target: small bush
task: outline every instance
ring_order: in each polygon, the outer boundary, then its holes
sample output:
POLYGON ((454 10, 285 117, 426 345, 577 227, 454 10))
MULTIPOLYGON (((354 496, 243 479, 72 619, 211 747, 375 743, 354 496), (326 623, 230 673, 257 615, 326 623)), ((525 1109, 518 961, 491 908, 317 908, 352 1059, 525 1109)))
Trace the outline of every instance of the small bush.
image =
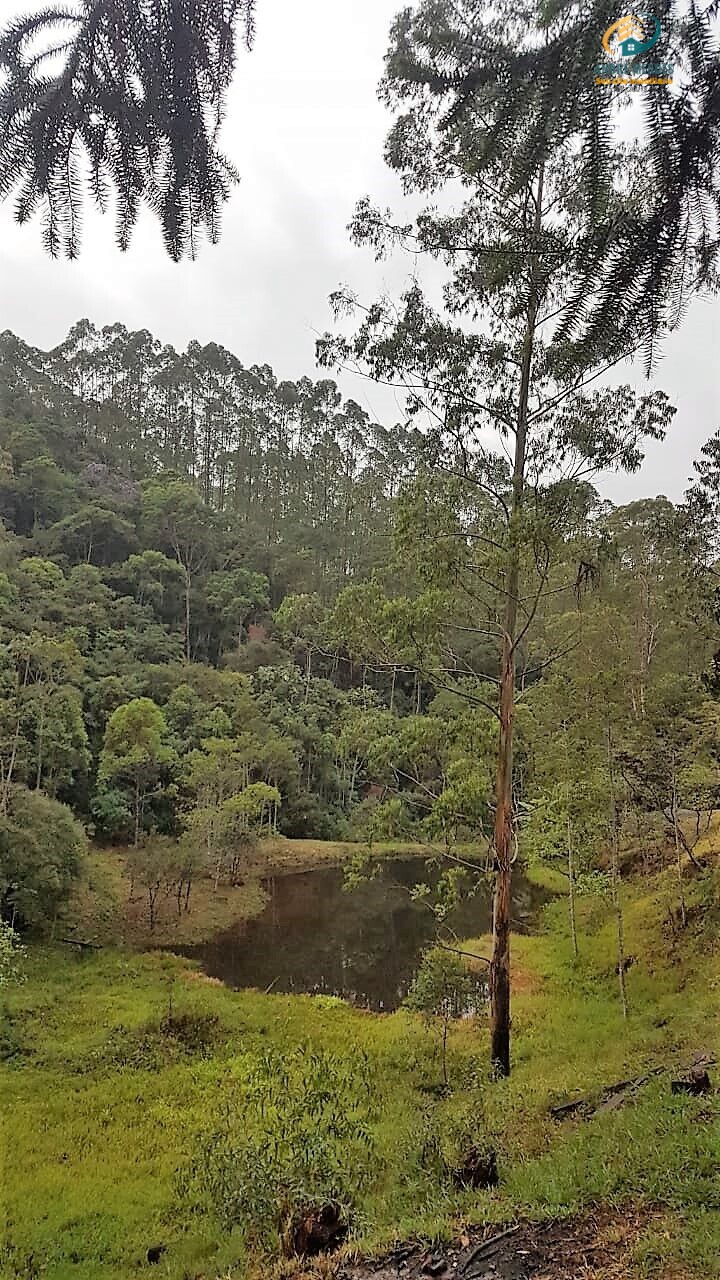
POLYGON ((18 1065, 27 1057, 24 1043, 13 1021, 7 1017, 0 1016, 0 1063, 18 1065))
POLYGON ((447 1090, 449 1086, 448 1061, 448 1035, 451 1022, 464 1016, 475 1009, 481 998, 479 983, 457 955, 439 946, 427 950, 404 1003, 408 1009, 420 1013, 429 1024, 436 1022, 439 1028, 440 1038, 442 1074, 442 1088, 447 1090))
POLYGON ((366 1061, 361 1057, 351 1065, 332 1054, 304 1047, 288 1055, 265 1053, 251 1070, 238 1095, 229 1100, 217 1126, 200 1137, 198 1154, 180 1180, 181 1193, 216 1214, 225 1229, 239 1228, 248 1243, 289 1252, 297 1238, 296 1224, 332 1209, 334 1217, 345 1231, 353 1222, 361 1194, 378 1175, 380 1161, 370 1127, 374 1117, 373 1086, 366 1061))
POLYGON ((463 1093, 450 1094, 434 1102, 426 1102, 421 1108, 404 1144, 403 1166, 416 1169, 418 1179, 423 1185, 423 1198, 428 1202, 446 1199, 452 1188, 462 1190, 483 1185, 494 1185, 497 1178, 483 1177, 483 1169, 497 1171, 495 1151, 499 1135, 487 1118, 483 1089, 472 1085, 463 1093))
POLYGON ((160 1024, 160 1032, 167 1039, 171 1040, 190 1053, 204 1053, 216 1044, 221 1022, 216 1014, 176 1013, 169 1012, 160 1024))

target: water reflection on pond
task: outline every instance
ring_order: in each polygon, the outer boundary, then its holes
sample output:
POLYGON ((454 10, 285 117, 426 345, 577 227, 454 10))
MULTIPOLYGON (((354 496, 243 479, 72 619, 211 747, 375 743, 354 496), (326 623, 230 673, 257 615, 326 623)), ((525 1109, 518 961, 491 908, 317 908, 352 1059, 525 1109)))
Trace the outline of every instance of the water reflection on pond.
MULTIPOLYGON (((235 988, 251 987, 278 992, 305 992, 334 994, 375 1010, 393 1010, 405 997, 423 949, 432 941, 437 924, 427 905, 411 899, 410 891, 418 882, 432 880, 421 857, 385 863, 376 877, 347 892, 341 869, 324 869, 269 878, 263 883, 270 898, 263 914, 251 921, 242 922, 212 940, 184 952, 200 962, 206 972, 235 988)), ((447 923, 461 938, 487 932, 491 919, 489 886, 483 883, 478 891, 453 912, 447 923)), ((544 896, 517 874, 513 897, 516 928, 527 924, 544 896)))

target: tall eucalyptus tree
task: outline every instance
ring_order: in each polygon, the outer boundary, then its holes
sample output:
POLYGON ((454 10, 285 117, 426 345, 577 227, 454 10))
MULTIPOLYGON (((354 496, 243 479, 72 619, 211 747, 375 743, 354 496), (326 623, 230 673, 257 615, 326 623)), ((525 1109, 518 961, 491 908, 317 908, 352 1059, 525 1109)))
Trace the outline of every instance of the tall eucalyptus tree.
MULTIPOLYGON (((612 136, 613 105, 594 82, 589 36, 580 41, 580 18, 571 4, 541 13, 506 2, 489 9, 473 0, 426 0, 415 10, 405 9, 395 23, 382 93, 398 117, 388 140, 387 157, 409 193, 433 194, 441 201, 404 225, 363 199, 350 226, 354 240, 382 256, 398 246, 442 262, 448 270, 441 309, 432 307, 415 276, 399 305, 386 297, 366 308, 354 338, 327 338, 319 344, 322 362, 353 368, 405 389, 408 411, 426 425, 426 462, 430 468, 460 480, 465 497, 460 517, 420 500, 406 529, 406 552, 417 544, 420 575, 439 588, 452 572, 460 583, 472 572, 476 633, 498 637, 497 713, 499 728, 493 845, 495 871, 493 956, 490 972, 492 1061, 503 1075, 510 1070, 510 889, 516 846, 513 755, 517 660, 545 593, 558 588, 552 581, 553 556, 588 478, 598 470, 638 467, 644 437, 662 437, 672 412, 662 394, 637 397, 627 388, 590 387, 624 358, 643 348, 649 355, 662 324, 670 322, 679 281, 697 285, 711 242, 712 208, 703 227, 689 214, 686 240, 650 249, 656 293, 648 311, 645 275, 632 275, 624 302, 614 310, 605 305, 629 226, 649 235, 659 208, 652 179, 660 159, 652 134, 647 148, 628 155, 612 136), (575 62, 562 59, 563 34, 585 51, 575 62), (561 86, 548 81, 548 48, 565 77, 561 86), (465 495, 473 489, 482 499, 477 520, 465 495), (450 210, 448 192, 458 195, 459 205, 450 210)), ((358 300, 342 291, 334 298, 337 312, 358 310, 358 300)), ((692 194, 676 191, 681 207, 692 206, 692 194)), ((703 173, 709 189, 716 174, 703 173)))

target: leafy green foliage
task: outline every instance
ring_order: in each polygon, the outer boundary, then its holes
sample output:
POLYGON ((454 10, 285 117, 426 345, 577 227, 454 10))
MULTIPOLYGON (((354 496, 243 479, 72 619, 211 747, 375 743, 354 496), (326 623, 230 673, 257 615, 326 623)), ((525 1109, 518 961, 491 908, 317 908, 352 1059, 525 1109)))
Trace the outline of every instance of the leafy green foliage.
POLYGON ((22 787, 14 787, 10 792, 7 811, 0 816, 0 900, 3 916, 15 919, 27 926, 46 927, 66 902, 81 873, 87 842, 84 830, 67 807, 38 792, 31 792, 22 787))
POLYGON ((21 979, 22 971, 23 949, 18 935, 11 925, 0 919, 0 991, 21 979))
MULTIPOLYGON (((715 283, 720 189, 718 185, 718 142, 720 123, 713 93, 719 58, 711 8, 668 6, 662 12, 662 60, 675 67, 674 88, 647 95, 646 109, 633 116, 638 143, 618 156, 618 118, 631 107, 626 90, 596 85, 595 66, 604 59, 600 43, 611 14, 601 3, 582 9, 568 2, 529 15, 508 4, 486 12, 469 0, 452 7, 429 0, 400 12, 393 27, 383 86, 383 98, 398 114, 386 148, 391 165, 401 172, 408 188, 433 191, 460 169, 469 172, 490 197, 501 174, 509 202, 518 198, 541 167, 548 171, 560 149, 572 165, 573 184, 547 233, 548 262, 561 269, 568 255, 561 214, 570 212, 578 218, 574 247, 580 274, 570 307, 560 327, 565 338, 572 334, 591 347, 632 331, 652 360, 657 335, 681 319, 693 290, 715 283)), ((499 252, 495 242, 469 240, 466 279, 496 282, 511 275, 525 246, 508 236, 499 252)), ((458 225, 451 219, 427 219, 419 232, 443 251, 458 225)), ((377 218, 368 218, 368 237, 383 243, 383 233, 377 218)))
POLYGON ((161 710, 150 698, 138 698, 117 709, 108 720, 98 774, 99 783, 119 783, 127 785, 134 809, 135 846, 138 845, 149 790, 168 774, 175 761, 175 755, 167 740, 167 727, 161 710))
POLYGON ((408 1009, 418 1012, 428 1021, 437 1020, 441 1025, 442 1072, 444 1085, 448 1087, 448 1068, 447 1051, 448 1031, 451 1020, 460 1018, 475 1010, 475 1006, 481 998, 478 983, 460 956, 445 948, 438 946, 425 952, 416 975, 404 1003, 408 1009))
MULTIPOLYGON (((34 352, 6 334, 1 341, 0 502, 7 531, 0 545, 0 797, 18 783, 68 802, 102 839, 141 845, 143 836, 179 837, 190 866, 184 889, 206 875, 224 885, 243 877, 261 827, 300 838, 431 841, 443 858, 437 913, 486 879, 494 807, 500 570, 508 546, 520 545, 522 606, 530 612, 539 569, 544 583, 531 628, 517 642, 517 664, 524 688, 519 702, 516 793, 521 855, 560 863, 559 822, 538 828, 541 799, 557 817, 566 775, 553 776, 540 746, 580 701, 597 747, 598 696, 613 699, 619 744, 653 705, 655 681, 687 668, 704 672, 715 648, 710 575, 693 573, 697 548, 689 542, 690 515, 658 500, 611 511, 578 479, 533 488, 530 513, 510 532, 501 511, 507 476, 501 456, 477 455, 467 476, 425 466, 439 441, 407 427, 385 430, 373 424, 328 381, 280 383, 268 368, 250 369, 213 344, 179 354, 145 334, 80 322, 53 353, 34 352), (567 654, 570 675, 602 668, 597 684, 551 682, 554 663, 567 654), (147 742, 135 741, 129 706, 154 704, 147 742), (261 815, 243 812, 255 787, 269 788, 261 815), (580 625, 585 638, 578 660, 573 657, 580 625)), ((642 431, 660 431, 664 404, 636 401, 620 389, 601 402, 582 397, 579 412, 558 411, 553 448, 593 463, 618 444, 617 418, 627 415, 626 463, 634 465, 642 431)), ((577 812, 577 881, 603 870, 602 822, 588 835, 577 812)), ((709 754, 688 751, 682 803, 707 795, 709 754)), ((632 821, 647 804, 649 774, 634 792, 632 821)), ((585 768, 579 746, 568 777, 585 768)), ((548 445, 537 425, 536 448, 548 445)))

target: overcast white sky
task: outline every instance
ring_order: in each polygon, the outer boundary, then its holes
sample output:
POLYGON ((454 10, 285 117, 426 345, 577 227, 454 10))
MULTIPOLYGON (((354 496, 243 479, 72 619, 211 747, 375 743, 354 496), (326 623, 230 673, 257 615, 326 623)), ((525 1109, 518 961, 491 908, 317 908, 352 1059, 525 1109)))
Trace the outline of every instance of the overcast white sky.
MULTIPOLYGON (((375 96, 390 24, 401 0, 259 0, 256 44, 252 55, 241 55, 224 132, 224 147, 243 176, 227 210, 220 246, 205 246, 196 262, 175 265, 165 257, 158 228, 147 217, 138 228, 129 254, 118 253, 110 218, 87 220, 83 257, 76 263, 51 261, 42 251, 38 226, 16 228, 8 205, 0 206, 0 329, 10 328, 31 344, 47 348, 59 342, 75 319, 86 316, 99 325, 119 321, 132 328, 147 328, 162 340, 183 348, 191 338, 225 344, 245 363, 270 363, 279 377, 319 376, 314 365, 315 336, 332 325, 327 295, 342 282, 369 298, 386 286, 397 292, 407 268, 403 264, 375 266, 370 256, 350 246, 346 228, 357 198, 369 192, 377 203, 400 204, 399 185, 381 160, 388 119, 375 96)), ((700 446, 720 425, 720 300, 695 304, 682 330, 669 341, 653 382, 667 391, 679 409, 668 441, 651 449, 640 476, 609 479, 603 488, 615 501, 662 492, 680 498, 700 446)), ((400 416, 392 399, 362 381, 346 378, 342 388, 386 423, 400 416)), ((33 7, 30 0, 0 0, 0 21, 33 7)))

